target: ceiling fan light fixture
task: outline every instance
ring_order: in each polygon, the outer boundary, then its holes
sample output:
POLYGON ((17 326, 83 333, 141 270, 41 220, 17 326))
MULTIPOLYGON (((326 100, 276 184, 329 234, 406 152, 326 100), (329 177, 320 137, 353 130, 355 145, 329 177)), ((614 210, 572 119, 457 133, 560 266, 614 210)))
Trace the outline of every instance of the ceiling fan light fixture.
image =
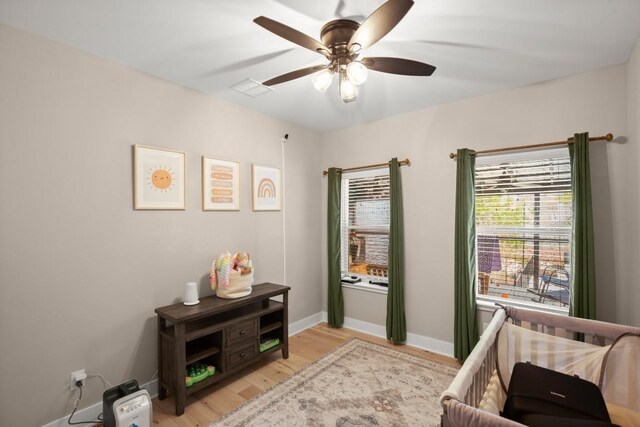
POLYGON ((331 20, 322 26, 319 41, 289 26, 264 16, 255 17, 254 22, 274 34, 299 46, 322 55, 330 62, 326 65, 318 65, 295 70, 275 77, 262 83, 269 87, 316 73, 312 78, 313 85, 320 93, 325 92, 332 83, 333 74, 337 74, 339 94, 344 103, 355 101, 358 95, 357 85, 361 85, 367 80, 368 70, 398 75, 419 76, 431 76, 437 67, 421 62, 403 58, 385 57, 367 57, 357 61, 361 53, 387 35, 404 17, 414 4, 414 0, 379 0, 382 4, 364 20, 345 18, 331 20))
POLYGON ((333 72, 330 68, 326 68, 313 75, 312 82, 314 86, 320 93, 324 93, 328 88, 331 84, 333 79, 333 72))
POLYGON ((367 79, 368 74, 368 70, 366 66, 362 62, 358 61, 352 61, 347 65, 346 69, 346 73, 350 81, 357 85, 363 84, 367 79))
POLYGON ((339 93, 343 102, 348 103, 354 101, 357 97, 358 93, 357 86, 348 78, 347 73, 343 71, 340 75, 339 93))

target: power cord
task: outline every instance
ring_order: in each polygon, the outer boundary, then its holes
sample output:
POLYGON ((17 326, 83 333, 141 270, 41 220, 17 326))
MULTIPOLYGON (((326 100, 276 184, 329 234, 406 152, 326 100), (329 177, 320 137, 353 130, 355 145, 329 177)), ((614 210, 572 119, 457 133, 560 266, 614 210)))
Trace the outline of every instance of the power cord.
POLYGON ((74 408, 68 420, 68 424, 71 425, 94 424, 102 424, 101 413, 98 417, 98 420, 86 421, 82 421, 72 422, 71 420, 73 416, 77 410, 83 394, 83 385, 82 381, 77 381, 75 384, 79 391, 79 395, 74 404, 74 408))
POLYGON ((113 386, 102 374, 98 373, 91 373, 87 372, 87 378, 92 378, 96 377, 101 379, 105 388, 112 388, 113 386))
MULTIPOLYGON (((72 425, 89 424, 103 424, 103 414, 101 413, 98 415, 97 420, 91 421, 84 421, 72 422, 71 420, 73 416, 76 412, 78 408, 80 401, 82 398, 83 389, 83 385, 82 381, 77 381, 75 385, 79 390, 79 397, 75 400, 74 408, 68 420, 68 424, 72 425)), ((100 378, 103 384, 105 390, 114 386, 100 373, 87 373, 87 378, 100 378)))

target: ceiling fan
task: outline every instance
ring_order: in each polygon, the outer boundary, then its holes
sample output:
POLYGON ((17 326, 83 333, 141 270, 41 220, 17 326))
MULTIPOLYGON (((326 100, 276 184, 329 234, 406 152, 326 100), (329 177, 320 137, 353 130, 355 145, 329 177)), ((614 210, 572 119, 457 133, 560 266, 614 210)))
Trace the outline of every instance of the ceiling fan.
POLYGON ((271 86, 299 78, 313 73, 317 73, 312 80, 315 88, 324 93, 332 83, 334 74, 339 76, 339 92, 342 100, 346 103, 354 101, 358 95, 357 86, 366 81, 368 70, 411 76, 430 76, 437 68, 428 64, 408 59, 388 57, 366 57, 358 59, 361 52, 381 39, 396 26, 414 4, 413 0, 388 0, 366 18, 362 24, 348 19, 339 19, 330 21, 323 26, 320 34, 321 42, 288 26, 263 16, 255 18, 254 22, 275 34, 296 44, 325 56, 330 64, 307 67, 286 73, 263 82, 264 86, 271 86))

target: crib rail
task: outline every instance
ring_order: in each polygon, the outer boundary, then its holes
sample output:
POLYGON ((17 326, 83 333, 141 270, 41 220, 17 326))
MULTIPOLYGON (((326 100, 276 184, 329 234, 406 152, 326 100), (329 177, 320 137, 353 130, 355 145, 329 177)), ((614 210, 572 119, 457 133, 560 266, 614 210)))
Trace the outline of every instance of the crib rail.
POLYGON ((489 384, 491 378, 495 370, 497 353, 497 346, 495 342, 488 350, 480 367, 473 375, 471 383, 467 392, 464 398, 465 403, 476 408, 479 407, 481 401, 484 393, 489 384))
POLYGON ((506 312, 502 309, 498 309, 493 318, 456 377, 447 390, 444 391, 441 396, 441 403, 444 405, 447 400, 454 399, 475 407, 479 404, 492 375, 496 365, 497 352, 496 337, 506 318, 506 312))
POLYGON ((603 346, 611 344, 616 338, 625 333, 640 334, 640 328, 603 322, 594 320, 582 319, 566 316, 507 306, 505 308, 508 321, 518 326, 525 327, 539 332, 570 339, 577 339, 580 333, 584 338, 584 342, 590 343, 596 345, 603 346))

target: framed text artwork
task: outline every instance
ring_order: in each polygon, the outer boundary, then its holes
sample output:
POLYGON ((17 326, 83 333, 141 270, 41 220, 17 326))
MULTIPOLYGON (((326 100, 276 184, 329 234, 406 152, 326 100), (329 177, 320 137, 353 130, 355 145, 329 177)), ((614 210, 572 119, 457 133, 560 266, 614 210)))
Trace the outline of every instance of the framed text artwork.
POLYGON ((179 151, 140 145, 134 145, 134 210, 184 210, 186 206, 186 153, 179 151))
POLYGON ((280 169, 276 168, 252 164, 252 207, 254 211, 277 211, 281 210, 282 197, 281 184, 281 173, 280 169))
POLYGON ((240 210, 240 193, 239 186, 240 166, 239 162, 233 161, 215 159, 207 156, 202 156, 202 192, 203 210, 240 210))

